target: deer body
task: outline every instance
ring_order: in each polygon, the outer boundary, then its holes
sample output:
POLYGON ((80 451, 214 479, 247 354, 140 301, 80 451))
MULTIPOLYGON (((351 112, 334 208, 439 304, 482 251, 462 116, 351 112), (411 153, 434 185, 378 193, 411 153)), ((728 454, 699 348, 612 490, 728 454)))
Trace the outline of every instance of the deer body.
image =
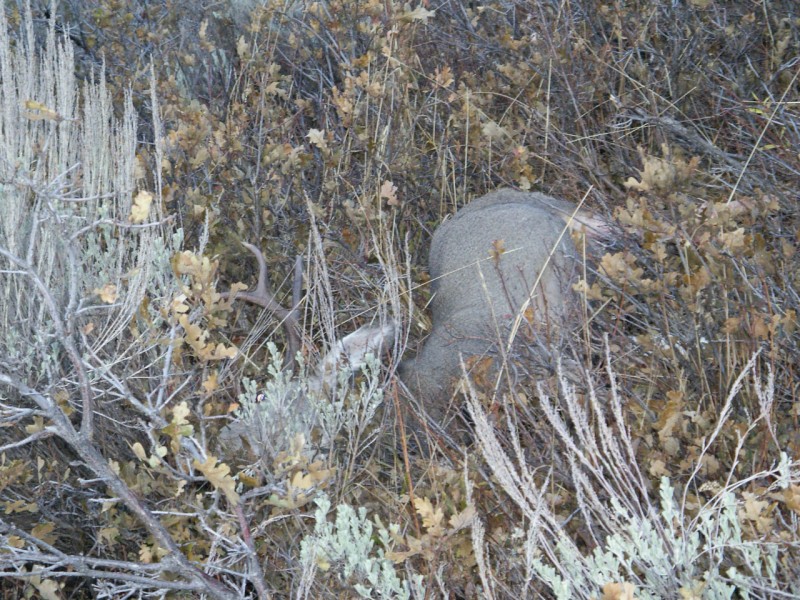
MULTIPOLYGON (((566 227, 575 211, 576 205, 540 194, 500 190, 472 201, 436 230, 431 245, 429 261, 432 297, 431 304, 432 325, 430 334, 415 358, 404 361, 399 368, 400 378, 433 418, 441 418, 453 389, 453 384, 462 374, 461 360, 505 352, 508 348, 509 328, 520 315, 535 329, 553 331, 559 329, 576 304, 572 287, 577 275, 577 252, 566 227)), ((581 225, 597 226, 598 222, 580 212, 570 224, 573 229, 581 225)))

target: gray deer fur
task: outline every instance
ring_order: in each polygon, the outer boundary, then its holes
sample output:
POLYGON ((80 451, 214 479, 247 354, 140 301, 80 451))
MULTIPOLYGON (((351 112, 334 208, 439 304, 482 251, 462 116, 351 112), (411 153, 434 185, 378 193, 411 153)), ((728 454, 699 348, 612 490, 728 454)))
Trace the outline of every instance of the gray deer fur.
POLYGON ((541 194, 502 189, 474 200, 437 228, 432 239, 429 258, 432 299, 430 307, 432 318, 431 332, 416 357, 403 361, 398 369, 400 378, 433 419, 441 419, 453 390, 453 383, 462 376, 461 360, 506 351, 511 327, 523 312, 532 322, 536 331, 554 337, 575 307, 576 298, 571 286, 577 280, 578 254, 567 228, 600 228, 601 223, 582 212, 575 214, 574 204, 541 194))

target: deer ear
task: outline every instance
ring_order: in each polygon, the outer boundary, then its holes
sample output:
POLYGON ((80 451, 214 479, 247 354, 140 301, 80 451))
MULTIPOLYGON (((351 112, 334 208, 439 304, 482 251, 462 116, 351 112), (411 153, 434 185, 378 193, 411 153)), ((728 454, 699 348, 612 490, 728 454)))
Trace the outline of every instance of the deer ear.
POLYGON ((320 363, 319 372, 323 382, 329 385, 334 382, 340 368, 347 367, 352 370, 356 370, 362 367, 368 354, 378 357, 381 352, 393 344, 395 329, 394 325, 389 324, 381 327, 363 327, 336 342, 320 363))

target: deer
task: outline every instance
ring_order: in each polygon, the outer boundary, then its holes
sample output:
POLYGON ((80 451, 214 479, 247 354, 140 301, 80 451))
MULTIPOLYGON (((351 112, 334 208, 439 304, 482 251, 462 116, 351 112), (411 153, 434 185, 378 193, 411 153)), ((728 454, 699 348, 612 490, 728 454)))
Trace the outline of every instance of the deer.
MULTIPOLYGON (((432 421, 444 420, 465 366, 476 359, 489 357, 496 362, 513 350, 521 327, 550 334, 567 329, 577 306, 577 295, 572 288, 578 277, 579 254, 568 232, 581 231, 593 238, 607 233, 607 223, 570 202, 538 193, 501 189, 471 201, 434 230, 429 251, 429 271, 431 279, 431 329, 415 356, 401 361, 396 370, 402 390, 432 421)), ((335 342, 309 377, 309 393, 325 395, 334 388, 337 374, 343 366, 355 371, 363 366, 368 355, 378 356, 393 344, 399 325, 391 323, 378 326, 365 326, 335 342)), ((259 266, 258 281, 254 292, 227 292, 224 296, 258 304, 281 319, 286 332, 288 352, 295 354, 300 347, 301 329, 294 309, 286 309, 277 302, 269 290, 265 258, 257 247, 245 242, 245 246, 255 257, 259 266)), ((287 361, 290 371, 294 364, 293 356, 287 361)))

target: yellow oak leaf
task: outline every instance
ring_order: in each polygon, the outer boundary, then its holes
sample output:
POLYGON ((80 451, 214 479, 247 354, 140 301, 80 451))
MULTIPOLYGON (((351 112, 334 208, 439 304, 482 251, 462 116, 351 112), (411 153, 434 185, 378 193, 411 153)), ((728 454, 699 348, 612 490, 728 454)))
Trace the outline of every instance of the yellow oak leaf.
POLYGON ((134 197, 131 209, 130 220, 133 223, 142 223, 147 219, 153 198, 153 195, 149 192, 142 190, 134 197))
POLYGON ((202 462, 195 460, 193 462, 194 467, 201 471, 207 480, 218 490, 222 491, 230 503, 236 505, 239 500, 239 496, 235 490, 236 482, 230 475, 230 467, 224 463, 218 463, 218 459, 215 456, 209 455, 206 461, 202 462))

